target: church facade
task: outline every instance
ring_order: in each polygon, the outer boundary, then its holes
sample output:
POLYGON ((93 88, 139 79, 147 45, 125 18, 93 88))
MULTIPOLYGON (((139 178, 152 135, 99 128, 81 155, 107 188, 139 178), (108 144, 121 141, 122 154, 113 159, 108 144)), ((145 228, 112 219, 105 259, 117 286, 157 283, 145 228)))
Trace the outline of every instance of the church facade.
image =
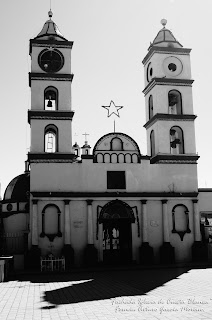
POLYGON ((38 36, 30 40, 31 71, 29 75, 29 84, 31 88, 31 108, 28 112, 28 120, 31 130, 31 142, 25 173, 13 179, 7 187, 2 204, 2 249, 4 253, 14 255, 16 268, 26 268, 40 265, 40 260, 50 255, 57 258, 64 257, 66 269, 75 266, 105 264, 140 264, 182 263, 208 259, 211 214, 210 210, 211 190, 198 189, 197 166, 198 156, 196 152, 195 135, 195 117, 193 111, 190 54, 191 49, 184 48, 166 27, 166 21, 162 20, 163 27, 156 36, 143 60, 145 81, 144 93, 146 110, 147 155, 142 155, 137 144, 130 136, 120 132, 111 132, 99 138, 92 151, 87 141, 82 148, 72 142, 72 122, 74 118, 71 102, 71 85, 73 78, 71 71, 71 53, 73 42, 68 40, 60 33, 49 11, 49 17, 38 36))

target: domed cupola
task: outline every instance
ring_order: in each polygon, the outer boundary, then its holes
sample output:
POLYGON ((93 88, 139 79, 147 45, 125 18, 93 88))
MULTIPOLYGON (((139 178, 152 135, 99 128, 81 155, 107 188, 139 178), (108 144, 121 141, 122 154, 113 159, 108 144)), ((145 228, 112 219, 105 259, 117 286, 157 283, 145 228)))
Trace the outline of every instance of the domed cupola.
POLYGON ((154 42, 150 44, 149 50, 153 47, 151 46, 168 47, 179 48, 183 47, 176 39, 170 30, 169 30, 165 27, 167 23, 167 20, 162 18, 161 23, 163 26, 163 28, 159 31, 157 35, 153 41, 154 42))
POLYGON ((14 178, 8 185, 5 191, 4 196, 2 203, 2 213, 3 217, 14 214, 20 213, 24 213, 28 212, 29 208, 28 207, 29 196, 30 186, 30 177, 29 173, 24 173, 14 178))
POLYGON ((52 18, 53 14, 51 10, 48 12, 49 18, 50 19, 46 21, 41 31, 34 39, 45 40, 57 40, 61 41, 62 40, 67 41, 67 40, 62 34, 59 30, 58 26, 55 23, 51 18, 52 18))

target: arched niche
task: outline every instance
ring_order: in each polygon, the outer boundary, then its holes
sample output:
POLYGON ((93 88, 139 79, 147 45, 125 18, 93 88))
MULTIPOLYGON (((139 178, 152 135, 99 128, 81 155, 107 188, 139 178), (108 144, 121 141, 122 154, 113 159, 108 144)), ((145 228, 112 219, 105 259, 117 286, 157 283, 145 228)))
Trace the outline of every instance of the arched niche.
POLYGON ((189 211, 187 207, 183 204, 178 204, 174 206, 172 210, 172 216, 173 226, 172 233, 177 233, 180 237, 181 241, 183 241, 183 239, 186 233, 191 233, 191 231, 189 227, 189 211))
POLYGON ((62 237, 61 228, 61 212, 58 206, 54 204, 48 204, 43 208, 42 213, 42 231, 40 235, 41 239, 42 238, 46 236, 51 242, 53 241, 55 237, 62 237))

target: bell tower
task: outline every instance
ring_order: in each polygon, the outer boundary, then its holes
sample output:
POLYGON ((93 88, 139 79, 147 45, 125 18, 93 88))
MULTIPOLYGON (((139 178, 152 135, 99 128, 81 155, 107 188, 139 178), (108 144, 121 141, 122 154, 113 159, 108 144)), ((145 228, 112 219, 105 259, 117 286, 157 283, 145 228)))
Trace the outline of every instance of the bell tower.
POLYGON ((50 9, 49 14, 49 18, 44 25, 41 31, 35 38, 30 40, 31 71, 29 74, 29 85, 31 88, 31 110, 28 111, 28 119, 31 129, 31 144, 28 158, 30 165, 34 162, 68 161, 71 162, 75 157, 72 148, 72 120, 74 115, 71 104, 71 84, 73 77, 71 70, 71 51, 73 42, 66 39, 60 32, 57 26, 52 19, 52 13, 50 9))
POLYGON ((163 19, 161 21, 163 27, 158 33, 153 42, 148 49, 148 53, 143 60, 145 79, 145 88, 143 91, 145 96, 146 122, 144 126, 147 131, 147 143, 148 153, 151 157, 150 163, 195 163, 198 158, 196 153, 195 134, 194 121, 196 117, 193 112, 192 89, 193 80, 191 78, 190 49, 185 48, 176 40, 171 31, 166 28, 167 20, 163 19))

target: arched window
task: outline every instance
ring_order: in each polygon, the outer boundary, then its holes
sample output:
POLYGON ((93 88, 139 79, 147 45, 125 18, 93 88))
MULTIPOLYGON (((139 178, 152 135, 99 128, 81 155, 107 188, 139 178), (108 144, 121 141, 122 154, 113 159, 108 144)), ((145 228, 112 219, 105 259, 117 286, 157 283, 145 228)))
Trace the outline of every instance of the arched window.
POLYGON ((183 154, 184 152, 184 145, 183 136, 183 132, 181 128, 177 126, 175 126, 170 129, 170 140, 171 154, 183 154))
POLYGON ((155 135, 153 129, 150 134, 150 141, 151 153, 151 157, 155 155, 155 135))
POLYGON ((53 153, 58 151, 58 131, 56 126, 54 125, 48 125, 45 129, 45 146, 44 148, 45 152, 53 153))
POLYGON ((149 97, 149 118, 150 120, 153 116, 153 97, 151 94, 149 97))
POLYGON ((57 110, 58 106, 58 90, 54 87, 47 87, 44 92, 44 109, 47 110, 52 111, 57 110))
POLYGON ((175 90, 171 90, 170 92, 169 90, 168 96, 169 108, 168 113, 171 114, 182 114, 182 100, 181 93, 179 91, 175 90))

